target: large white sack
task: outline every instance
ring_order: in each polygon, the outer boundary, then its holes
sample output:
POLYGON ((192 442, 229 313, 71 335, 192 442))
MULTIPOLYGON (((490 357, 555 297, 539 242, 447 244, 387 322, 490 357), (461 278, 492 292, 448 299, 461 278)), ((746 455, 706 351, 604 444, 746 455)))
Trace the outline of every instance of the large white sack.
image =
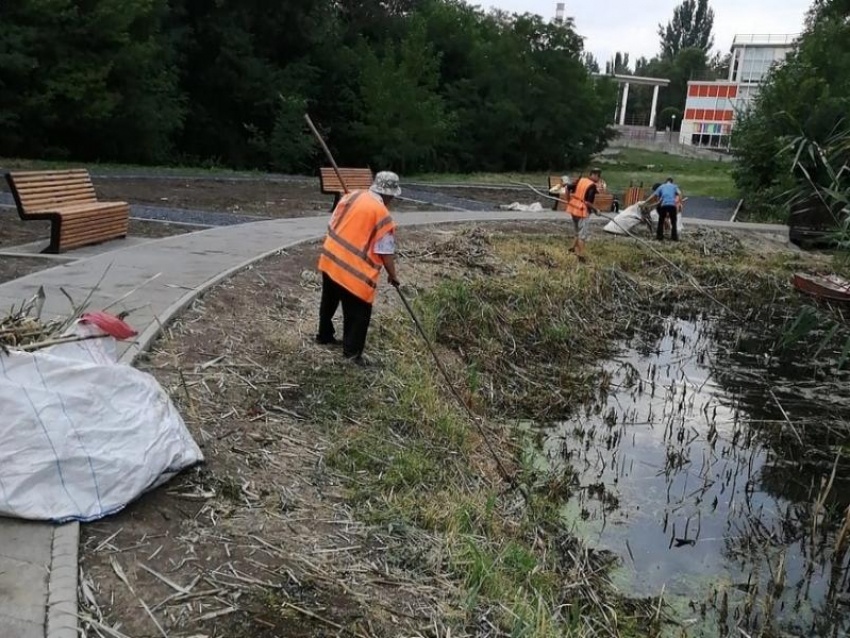
MULTIPOLYGON (((635 227, 642 223, 642 219, 640 211, 643 202, 639 202, 623 210, 611 221, 604 227, 604 231, 616 235, 624 235, 628 232, 632 232, 635 227)), ((650 218, 654 227, 658 224, 658 213, 654 208, 650 213, 650 218)), ((683 215, 679 214, 677 224, 677 230, 681 234, 683 227, 683 215)))
MULTIPOLYGON (((620 235, 624 235, 629 232, 637 225, 643 221, 640 212, 641 203, 637 203, 625 209, 616 215, 613 221, 611 221, 604 227, 604 231, 613 234, 620 235)), ((657 223, 657 213, 652 212, 655 214, 655 223, 657 223)))
MULTIPOLYGON (((59 346, 34 353, 16 351, 0 355, 0 515, 39 520, 95 520, 118 511, 145 492, 167 480, 176 473, 203 460, 203 456, 167 394, 152 376, 115 361, 115 344, 111 337, 59 346)), ((75 330, 83 335, 98 330, 92 326, 78 325, 75 330)))

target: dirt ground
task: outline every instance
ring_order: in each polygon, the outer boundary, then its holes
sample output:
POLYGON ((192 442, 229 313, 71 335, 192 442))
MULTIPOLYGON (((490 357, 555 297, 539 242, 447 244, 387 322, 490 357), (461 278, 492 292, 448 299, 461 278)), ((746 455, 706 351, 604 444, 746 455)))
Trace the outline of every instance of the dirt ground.
MULTIPOLYGON (((496 208, 503 205, 509 205, 513 203, 518 203, 527 205, 538 202, 545 208, 549 208, 552 203, 529 189, 513 189, 462 187, 442 187, 438 188, 426 187, 415 187, 417 191, 433 192, 437 194, 491 204, 496 208)), ((545 185, 536 184, 532 185, 542 192, 545 191, 545 185)))
MULTIPOLYGON (((117 199, 131 203, 172 208, 226 212, 272 218, 287 218, 311 216, 329 212, 334 200, 333 196, 321 194, 317 180, 275 182, 267 181, 236 181, 153 179, 137 179, 112 178, 94 180, 100 199, 117 199)), ((423 206, 399 201, 393 208, 400 210, 422 210, 423 206)), ((423 207, 428 211, 432 207, 423 207)))
MULTIPOLYGON (((139 367, 154 375, 171 394, 205 455, 206 463, 137 501, 117 516, 83 527, 82 555, 84 623, 95 636, 98 625, 110 626, 133 638, 167 635, 200 638, 250 638, 339 636, 447 636, 444 621, 452 616, 456 589, 440 570, 434 541, 405 535, 413 532, 359 522, 346 504, 343 484, 357 484, 357 476, 342 476, 326 465, 332 434, 306 416, 314 409, 316 371, 343 367, 352 374, 365 374, 341 360, 339 352, 313 344, 321 285, 314 268, 318 246, 312 243, 261 262, 208 292, 168 329, 139 367)), ((475 251, 466 225, 405 231, 399 265, 401 279, 422 289, 463 272, 475 251), (444 259, 447 248, 457 259, 444 259)), ((382 319, 399 308, 396 296, 382 284, 372 329, 370 353, 380 359, 378 344, 382 319)), ((564 233, 564 224, 539 222, 487 225, 487 230, 564 233)), ((756 250, 784 251, 783 241, 753 235, 742 239, 756 250)), ((709 254, 719 248, 722 239, 711 232, 691 235, 709 254)), ((344 414, 346 406, 318 406, 344 414)))

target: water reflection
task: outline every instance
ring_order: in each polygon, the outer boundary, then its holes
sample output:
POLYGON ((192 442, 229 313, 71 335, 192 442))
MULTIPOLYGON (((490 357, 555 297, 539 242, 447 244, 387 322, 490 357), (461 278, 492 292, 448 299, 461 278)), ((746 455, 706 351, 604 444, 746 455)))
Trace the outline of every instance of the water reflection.
POLYGON ((773 627, 808 636, 843 635, 850 627, 850 609, 842 606, 848 591, 848 562, 844 535, 850 536, 850 525, 842 532, 850 472, 843 462, 834 463, 839 446, 845 445, 850 383, 826 387, 819 371, 800 364, 793 355, 780 360, 769 356, 772 331, 754 321, 744 329, 701 317, 669 320, 652 335, 635 336, 619 356, 605 366, 601 386, 609 379, 610 392, 580 415, 547 431, 545 452, 552 471, 571 474, 575 495, 564 505, 565 520, 593 546, 617 554, 623 566, 617 576, 618 585, 630 595, 657 596, 664 590, 681 619, 692 623, 688 635, 739 635, 738 627, 747 631, 773 627))

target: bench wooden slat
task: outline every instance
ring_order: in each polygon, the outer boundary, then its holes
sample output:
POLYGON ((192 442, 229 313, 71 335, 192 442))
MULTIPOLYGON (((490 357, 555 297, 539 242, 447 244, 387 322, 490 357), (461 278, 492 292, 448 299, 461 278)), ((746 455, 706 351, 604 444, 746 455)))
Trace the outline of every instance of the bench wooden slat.
POLYGON ((92 185, 91 181, 86 176, 82 175, 80 176, 73 176, 62 178, 48 179, 18 183, 18 188, 23 191, 36 190, 44 188, 51 188, 60 187, 64 185, 92 185))
POLYGON ((31 219, 45 219, 51 221, 51 240, 47 251, 56 252, 126 236, 129 225, 129 206, 123 202, 99 202, 88 172, 83 169, 62 171, 26 171, 7 173, 6 177, 15 199, 19 215, 23 221, 31 219))
POLYGON ((86 190, 94 192, 93 186, 84 180, 76 180, 72 182, 45 183, 31 186, 19 186, 17 191, 21 194, 32 195, 47 194, 59 192, 66 190, 86 190))
POLYGON ((16 181, 19 180, 23 184, 33 182, 37 182, 54 179, 62 179, 71 177, 82 176, 88 179, 91 177, 86 169, 71 169, 69 170, 39 171, 11 171, 15 176, 16 181))
POLYGON ((113 208, 122 208, 128 205, 123 202, 96 202, 71 202, 64 204, 55 206, 49 211, 43 212, 56 212, 64 215, 73 216, 81 212, 88 212, 94 214, 100 211, 106 211, 113 208))
POLYGON ((19 189, 18 192, 22 199, 34 199, 54 197, 55 198, 61 198, 64 194, 70 195, 82 192, 93 194, 96 193, 92 187, 81 184, 68 184, 60 186, 36 190, 19 189))
POLYGON ((26 200, 25 208, 30 212, 36 213, 39 212, 59 212, 57 209, 70 205, 87 204, 93 204, 97 203, 96 198, 85 195, 76 195, 74 196, 64 197, 60 199, 55 197, 51 198, 41 198, 33 200, 26 200))
POLYGON ((107 217, 89 218, 63 219, 62 228, 64 232, 76 229, 95 228, 99 226, 105 226, 117 224, 128 224, 128 220, 124 220, 119 214, 113 214, 107 217))

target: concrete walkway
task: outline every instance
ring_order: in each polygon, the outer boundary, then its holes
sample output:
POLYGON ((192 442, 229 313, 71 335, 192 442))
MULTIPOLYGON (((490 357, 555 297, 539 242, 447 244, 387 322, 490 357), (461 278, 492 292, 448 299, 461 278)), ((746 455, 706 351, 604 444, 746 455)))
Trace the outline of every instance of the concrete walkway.
MULTIPOLYGON (((24 301, 43 287, 46 294, 45 315, 65 316, 72 310, 61 288, 78 304, 88 299, 90 309, 109 309, 113 312, 132 311, 129 321, 141 333, 137 341, 121 347, 122 361, 129 363, 150 344, 164 325, 206 289, 259 258, 324 235, 328 216, 267 221, 220 228, 148 242, 127 244, 111 243, 105 251, 0 285, 0 312, 24 301)), ((77 638, 77 556, 79 528, 76 524, 59 526, 0 519, 0 637, 5 638, 77 638)), ((548 211, 532 213, 507 211, 400 212, 393 215, 400 226, 478 221, 564 220, 564 214, 548 211)), ((688 220, 689 229, 698 226, 780 233, 787 233, 787 227, 688 220)))

